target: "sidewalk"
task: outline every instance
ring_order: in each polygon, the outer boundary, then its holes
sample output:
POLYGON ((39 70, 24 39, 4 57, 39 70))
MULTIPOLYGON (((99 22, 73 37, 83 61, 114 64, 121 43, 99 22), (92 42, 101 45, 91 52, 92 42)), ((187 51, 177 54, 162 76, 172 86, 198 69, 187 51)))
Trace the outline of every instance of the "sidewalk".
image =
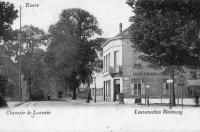
POLYGON ((8 107, 11 108, 18 106, 26 102, 24 101, 11 101, 7 102, 8 107))
POLYGON ((120 103, 118 101, 114 102, 110 102, 100 101, 96 101, 96 102, 95 104, 94 100, 90 100, 88 104, 86 99, 79 99, 79 98, 75 100, 69 99, 65 101, 70 104, 81 105, 81 104, 84 105, 115 105, 120 103))
MULTIPOLYGON (((165 98, 164 99, 160 100, 162 99, 149 99, 149 105, 154 106, 168 106, 169 104, 169 99, 165 98)), ((124 105, 138 105, 140 106, 145 105, 145 99, 143 99, 141 100, 141 104, 137 104, 135 103, 135 99, 133 98, 124 98, 124 105)), ((90 100, 90 104, 109 105, 115 105, 119 104, 119 101, 114 101, 116 102, 111 101, 107 102, 100 100, 102 101, 98 101, 98 99, 95 104, 94 100, 90 100)), ((183 106, 195 106, 194 100, 191 98, 184 98, 183 101, 183 106)), ((176 106, 182 106, 182 102, 181 99, 176 99, 176 106)), ((82 104, 83 103, 87 102, 84 99, 83 101, 82 99, 82 104)), ((81 102, 80 102, 76 100, 73 102, 77 102, 81 103, 81 102)), ((146 105, 147 107, 147 104, 146 105)))

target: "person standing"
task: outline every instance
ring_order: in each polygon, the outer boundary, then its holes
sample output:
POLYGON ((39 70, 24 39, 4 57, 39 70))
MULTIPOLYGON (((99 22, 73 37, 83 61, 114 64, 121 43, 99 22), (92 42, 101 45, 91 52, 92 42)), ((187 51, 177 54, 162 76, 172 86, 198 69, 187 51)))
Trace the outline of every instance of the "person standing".
POLYGON ((197 93, 195 96, 195 106, 198 106, 199 104, 199 95, 197 93))
POLYGON ((51 100, 51 94, 49 92, 47 95, 47 99, 50 100, 51 100))

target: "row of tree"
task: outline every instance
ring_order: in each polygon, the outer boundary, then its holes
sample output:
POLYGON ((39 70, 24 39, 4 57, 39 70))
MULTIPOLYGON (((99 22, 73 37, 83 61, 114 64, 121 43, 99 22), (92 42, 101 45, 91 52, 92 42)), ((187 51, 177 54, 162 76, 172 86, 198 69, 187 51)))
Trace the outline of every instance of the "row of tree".
POLYGON ((93 71, 99 72, 102 68, 102 62, 98 56, 98 52, 102 52, 101 43, 105 40, 102 38, 98 38, 93 36, 100 36, 102 32, 98 26, 98 22, 96 18, 88 12, 81 9, 75 8, 71 9, 63 10, 57 23, 54 24, 49 27, 49 32, 45 33, 43 30, 33 26, 23 26, 21 30, 12 30, 11 27, 13 20, 17 18, 17 14, 18 12, 11 3, 7 2, 0 2, 1 9, 0 18, 0 35, 4 41, 3 45, 7 50, 7 55, 11 57, 15 55, 17 64, 21 64, 21 69, 23 74, 29 85, 29 94, 32 99, 38 98, 38 91, 39 91, 45 88, 48 92, 48 88, 53 86, 55 90, 58 87, 63 87, 64 89, 68 89, 73 90, 73 99, 76 99, 76 90, 80 83, 84 83, 91 84, 93 71), (39 48, 37 48, 41 46, 46 46, 47 50, 45 51, 39 48), (20 40, 22 43, 20 46, 20 40), (21 48, 21 54, 19 51, 21 48))

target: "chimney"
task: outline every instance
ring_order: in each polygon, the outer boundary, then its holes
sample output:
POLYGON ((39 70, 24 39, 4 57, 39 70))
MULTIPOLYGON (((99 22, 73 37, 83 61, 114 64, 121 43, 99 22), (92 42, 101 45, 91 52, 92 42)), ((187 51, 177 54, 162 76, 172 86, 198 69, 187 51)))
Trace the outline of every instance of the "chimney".
POLYGON ((119 30, 121 34, 122 31, 122 23, 119 24, 119 30))

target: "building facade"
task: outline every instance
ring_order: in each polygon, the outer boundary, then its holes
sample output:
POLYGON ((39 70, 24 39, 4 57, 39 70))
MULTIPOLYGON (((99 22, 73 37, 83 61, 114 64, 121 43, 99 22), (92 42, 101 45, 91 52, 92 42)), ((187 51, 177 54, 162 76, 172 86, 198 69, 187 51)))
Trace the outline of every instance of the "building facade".
MULTIPOLYGON (((170 84, 166 81, 171 78, 163 73, 163 69, 154 69, 149 67, 147 63, 141 60, 139 56, 142 54, 135 49, 133 44, 130 40, 129 29, 122 31, 120 26, 120 32, 119 34, 103 43, 103 71, 104 93, 104 101, 114 101, 118 100, 120 92, 124 94, 125 98, 146 98, 148 95, 152 98, 168 98, 170 91, 170 84)), ((188 82, 192 81, 191 76, 191 70, 187 70, 183 73, 176 73, 174 84, 175 88, 175 94, 176 98, 189 97, 188 90, 189 92, 188 86, 188 82)), ((199 71, 195 71, 198 75, 192 80, 200 81, 199 71)))

